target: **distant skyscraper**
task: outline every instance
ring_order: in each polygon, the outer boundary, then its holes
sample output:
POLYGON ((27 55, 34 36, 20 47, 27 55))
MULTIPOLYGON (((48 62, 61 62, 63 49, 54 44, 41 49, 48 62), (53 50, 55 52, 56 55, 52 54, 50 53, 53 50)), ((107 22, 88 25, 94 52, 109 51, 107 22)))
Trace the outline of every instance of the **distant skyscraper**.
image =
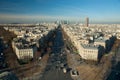
POLYGON ((85 26, 88 27, 89 25, 89 18, 87 17, 85 22, 85 26))

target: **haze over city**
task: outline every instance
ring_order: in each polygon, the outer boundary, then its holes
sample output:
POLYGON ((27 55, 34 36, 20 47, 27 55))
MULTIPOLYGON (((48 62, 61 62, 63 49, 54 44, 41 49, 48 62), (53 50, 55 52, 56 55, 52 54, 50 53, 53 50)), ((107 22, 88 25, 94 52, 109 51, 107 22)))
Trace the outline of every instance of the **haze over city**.
POLYGON ((65 20, 74 21, 78 21, 82 23, 84 22, 84 18, 87 17, 91 18, 90 19, 90 23, 120 23, 120 15, 119 17, 120 12, 119 7, 120 9, 120 0, 63 0, 65 1, 61 0, 0 0, 0 23, 35 23, 43 21, 48 21, 65 20))

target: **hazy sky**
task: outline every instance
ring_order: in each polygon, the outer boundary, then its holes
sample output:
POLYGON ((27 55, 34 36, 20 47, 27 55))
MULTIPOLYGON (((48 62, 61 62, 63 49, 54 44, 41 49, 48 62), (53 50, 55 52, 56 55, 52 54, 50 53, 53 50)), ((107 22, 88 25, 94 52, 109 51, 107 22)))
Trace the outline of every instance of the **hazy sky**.
POLYGON ((88 17, 90 18, 90 22, 97 23, 120 23, 120 0, 0 0, 0 23, 27 23, 43 21, 50 20, 50 21, 57 20, 63 20, 61 19, 68 20, 74 20, 78 21, 83 22, 86 17, 88 17))

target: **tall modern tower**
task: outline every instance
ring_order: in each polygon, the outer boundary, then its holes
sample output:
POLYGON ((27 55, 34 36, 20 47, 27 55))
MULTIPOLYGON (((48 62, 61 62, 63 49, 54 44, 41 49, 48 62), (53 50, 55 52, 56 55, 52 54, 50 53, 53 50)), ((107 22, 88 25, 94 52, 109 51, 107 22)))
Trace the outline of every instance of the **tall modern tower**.
POLYGON ((88 27, 89 25, 89 18, 87 17, 85 21, 85 26, 88 27))

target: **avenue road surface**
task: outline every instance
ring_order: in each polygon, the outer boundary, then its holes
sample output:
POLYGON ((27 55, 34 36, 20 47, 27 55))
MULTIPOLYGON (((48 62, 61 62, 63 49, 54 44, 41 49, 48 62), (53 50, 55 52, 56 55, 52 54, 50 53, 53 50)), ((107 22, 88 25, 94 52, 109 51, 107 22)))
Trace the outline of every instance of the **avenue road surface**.
POLYGON ((52 52, 49 59, 46 67, 44 72, 43 72, 42 76, 40 80, 73 80, 71 77, 70 73, 70 69, 67 64, 66 53, 65 55, 64 48, 64 44, 62 35, 61 28, 58 28, 56 32, 56 36, 53 42, 52 52), (66 68, 67 72, 68 73, 64 73, 63 71, 63 68, 66 68), (60 66, 62 65, 65 67, 60 66))

